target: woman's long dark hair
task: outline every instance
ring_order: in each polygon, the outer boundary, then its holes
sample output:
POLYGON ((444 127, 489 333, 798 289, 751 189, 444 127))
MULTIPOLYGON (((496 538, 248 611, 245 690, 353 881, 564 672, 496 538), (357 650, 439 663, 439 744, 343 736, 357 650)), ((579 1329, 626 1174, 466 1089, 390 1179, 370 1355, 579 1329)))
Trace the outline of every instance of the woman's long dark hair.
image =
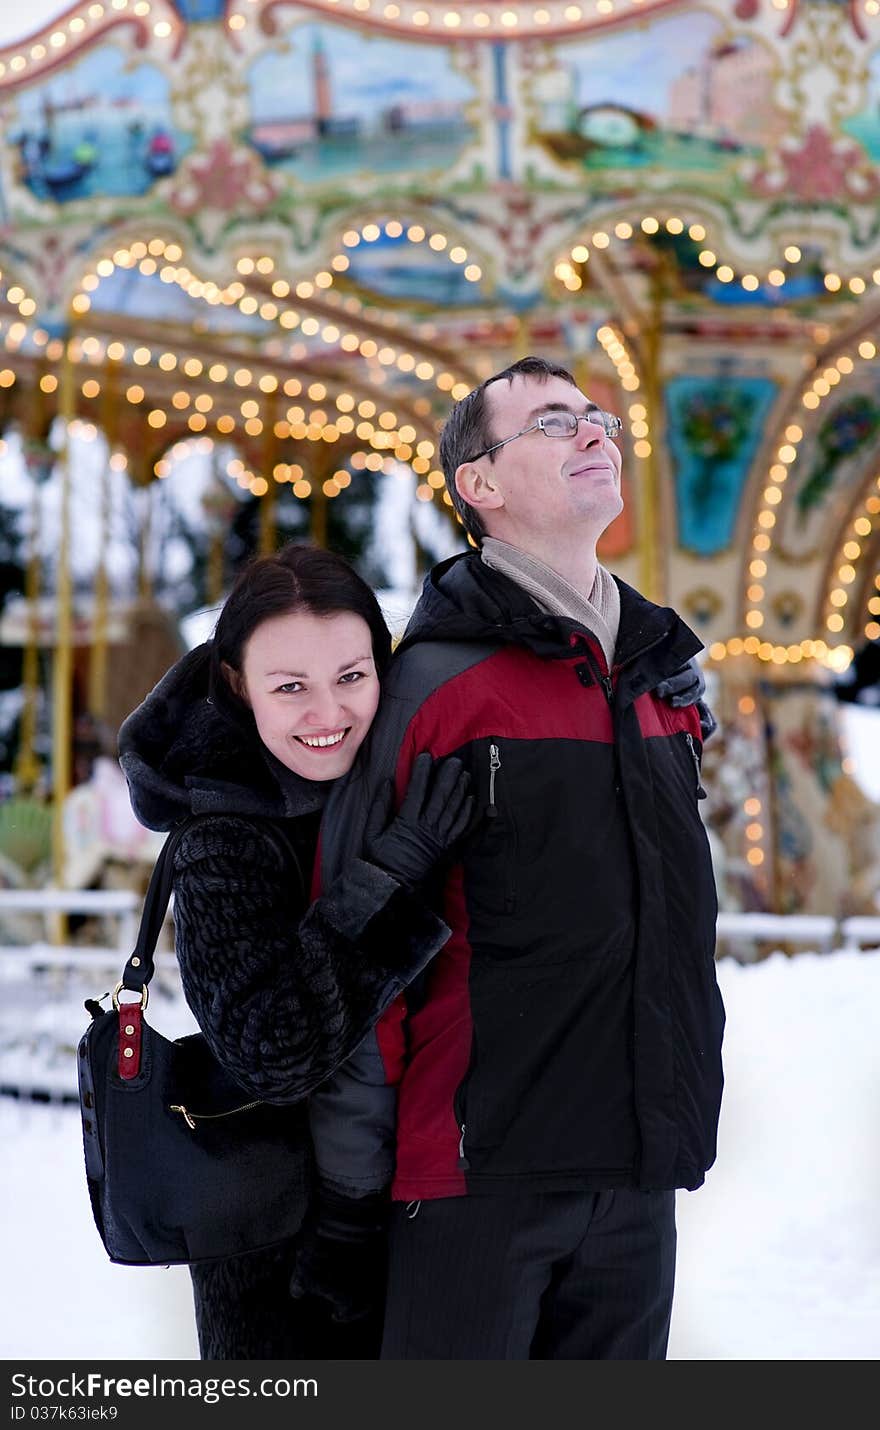
POLYGON ((272 617, 303 612, 322 617, 351 612, 363 618, 370 630, 374 664, 381 680, 391 657, 391 637, 374 592, 343 556, 303 543, 290 543, 276 553, 254 559, 239 573, 218 617, 211 648, 211 694, 229 709, 230 699, 244 711, 244 703, 234 694, 222 670, 225 665, 240 673, 245 645, 258 626, 272 617))

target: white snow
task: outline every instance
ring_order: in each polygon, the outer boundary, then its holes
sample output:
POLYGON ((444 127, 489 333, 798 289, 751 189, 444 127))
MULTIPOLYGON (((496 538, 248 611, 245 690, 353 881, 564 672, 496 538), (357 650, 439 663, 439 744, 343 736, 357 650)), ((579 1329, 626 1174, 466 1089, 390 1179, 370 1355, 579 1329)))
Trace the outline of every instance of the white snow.
MULTIPOLYGON (((717 1162, 700 1191, 678 1195, 679 1257, 669 1358, 680 1360, 875 1360, 880 1350, 880 1050, 876 1011, 880 1003, 880 951, 774 956, 751 966, 722 957, 717 968, 728 1014, 725 1048, 726 1083, 717 1162)), ((0 1259, 9 1289, 0 1308, 0 1346, 6 1359, 195 1358, 197 1354, 186 1268, 128 1269, 110 1265, 92 1224, 84 1177, 77 1110, 24 1104, 0 1097, 0 1132, 6 1156, 0 1203, 0 1259)), ((161 1002, 157 999, 153 1021, 165 1032, 161 1002)), ((74 1044, 86 1015, 69 1032, 74 1044)))

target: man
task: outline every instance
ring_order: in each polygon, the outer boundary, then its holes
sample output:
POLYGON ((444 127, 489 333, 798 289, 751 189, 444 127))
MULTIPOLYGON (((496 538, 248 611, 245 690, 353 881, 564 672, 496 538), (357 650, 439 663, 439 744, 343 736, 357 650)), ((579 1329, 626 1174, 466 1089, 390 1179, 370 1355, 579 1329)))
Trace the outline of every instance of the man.
POLYGON ((666 1353, 674 1282, 676 1188, 697 1188, 715 1157, 724 1015, 714 970, 716 900, 708 843, 700 815, 701 709, 658 697, 692 678, 680 669, 702 647, 673 610, 655 606, 597 564, 596 541, 621 510, 619 420, 595 407, 564 368, 528 357, 478 387, 455 406, 442 435, 441 456, 450 495, 476 548, 431 572, 396 657, 363 771, 338 793, 323 854, 324 884, 358 848, 385 776, 392 774, 399 796, 418 752, 459 755, 469 770, 477 809, 470 833, 441 891, 450 938, 427 971, 384 1020, 339 1081, 312 1101, 318 1163, 326 1183, 356 1196, 382 1184, 381 1151, 372 1175, 358 1161, 356 1141, 396 1084, 398 1100, 384 1359, 661 1359, 666 1353))

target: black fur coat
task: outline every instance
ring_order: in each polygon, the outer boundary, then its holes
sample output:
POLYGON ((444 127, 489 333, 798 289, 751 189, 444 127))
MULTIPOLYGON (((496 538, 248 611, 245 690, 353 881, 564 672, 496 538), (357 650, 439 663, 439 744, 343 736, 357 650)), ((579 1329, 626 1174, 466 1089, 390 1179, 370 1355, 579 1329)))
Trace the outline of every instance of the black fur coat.
MULTIPOLYGON (((299 1101, 340 1066, 402 989, 421 971, 449 934, 445 925, 382 870, 359 859, 309 908, 309 890, 322 805, 329 786, 306 781, 286 769, 262 746, 251 718, 209 683, 209 645, 185 655, 123 724, 118 749, 136 815, 149 828, 166 830, 192 814, 206 815, 180 841, 174 861, 175 943, 186 1000, 213 1052, 252 1097, 278 1103, 299 1101)), ((202 1357, 214 1359, 287 1357, 309 1352, 285 1290, 291 1249, 193 1269, 202 1357)))
POLYGON ((120 760, 137 817, 150 828, 167 829, 191 813, 215 816, 198 822, 181 839, 174 862, 174 914, 176 947, 186 999, 214 1053, 252 1096, 277 1103, 300 1100, 347 1058, 379 1016, 446 940, 446 926, 383 871, 357 859, 309 910, 309 889, 320 811, 328 785, 306 781, 284 768, 261 744, 252 721, 224 705, 222 692, 208 693, 208 647, 202 646, 179 662, 123 724, 119 739, 120 760))

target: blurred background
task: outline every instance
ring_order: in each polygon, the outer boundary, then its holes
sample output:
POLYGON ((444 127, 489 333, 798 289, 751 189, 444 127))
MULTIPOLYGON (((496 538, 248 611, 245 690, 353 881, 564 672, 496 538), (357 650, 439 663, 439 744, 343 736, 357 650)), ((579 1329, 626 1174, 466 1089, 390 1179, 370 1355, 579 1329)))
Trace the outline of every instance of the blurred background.
MULTIPOLYGON (((207 636, 240 563, 295 536, 351 556, 400 631, 430 564, 466 547, 437 469, 438 430, 453 401, 513 359, 535 352, 568 365, 587 394, 623 418, 625 510, 599 547, 604 563, 655 601, 676 607, 704 642, 703 667, 719 729, 705 749, 703 806, 719 891, 718 959, 743 1020, 727 1032, 733 1066, 748 1068, 771 987, 779 993, 773 1045, 785 1069, 798 1062, 799 998, 847 1011, 827 1032, 858 1061, 840 1069, 850 1114, 880 1093, 880 1071, 865 1031, 880 932, 880 0, 587 0, 584 4, 353 0, 36 0, 0 14, 0 1030, 0 1111, 33 1174, 62 1130, 73 1198, 80 1187, 72 1052, 85 1019, 81 999, 115 983, 161 839, 135 823, 115 756, 118 725, 180 654, 207 636)), ((7 1328, 16 1354, 71 1354, 72 1310, 44 1341, 35 1312, 7 1328)), ((741 1333, 674 1343, 678 1354, 744 1354, 761 1321, 745 1300, 741 1333)), ((168 923, 156 1016, 185 1027, 168 923)), ((828 1295, 836 1259, 816 1273, 826 1304, 853 1308, 880 1345, 880 1322, 848 1284, 828 1295)), ((880 1251, 859 1209, 850 1208, 854 1264, 880 1251)), ((820 1218, 792 1253, 792 1267, 835 1240, 820 1218)), ((76 1278, 103 1254, 83 1215, 76 1278)), ((815 1340, 785 1342, 816 1357, 836 1341, 819 1315, 815 1340)), ((9 1179, 11 1237, 31 1180, 9 1179)), ((880 1191, 876 1156, 868 1162, 860 1190, 880 1191)), ((804 1128, 804 1149, 828 1137, 828 1123, 804 1128)), ((768 1067, 760 1096, 791 1081, 768 1067)), ((734 1135, 730 1168, 748 1147, 734 1135)), ((755 1125, 748 1104, 735 1128, 755 1125)))

